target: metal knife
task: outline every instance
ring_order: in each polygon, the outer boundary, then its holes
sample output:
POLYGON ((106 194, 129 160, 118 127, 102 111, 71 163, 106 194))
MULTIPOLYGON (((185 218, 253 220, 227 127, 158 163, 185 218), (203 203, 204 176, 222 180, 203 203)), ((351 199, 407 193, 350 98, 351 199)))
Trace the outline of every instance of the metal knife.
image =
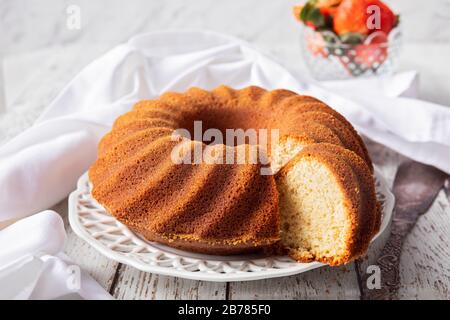
POLYGON ((441 171, 433 167, 413 161, 407 161, 399 166, 394 182, 393 191, 396 201, 390 236, 376 263, 380 267, 381 275, 381 289, 368 289, 364 281, 362 287, 362 299, 369 300, 377 300, 396 299, 398 290, 400 286, 399 264, 403 243, 405 238, 412 229, 420 215, 425 214, 434 201, 440 190, 443 188, 448 175, 441 171))

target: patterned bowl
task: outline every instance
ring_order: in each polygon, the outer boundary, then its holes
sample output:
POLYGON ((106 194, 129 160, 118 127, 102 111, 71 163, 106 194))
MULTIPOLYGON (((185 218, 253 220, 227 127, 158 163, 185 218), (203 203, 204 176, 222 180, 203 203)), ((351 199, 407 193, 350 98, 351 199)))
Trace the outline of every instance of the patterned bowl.
POLYGON ((308 27, 303 27, 301 37, 301 49, 303 58, 312 76, 318 80, 334 80, 349 79, 357 77, 367 77, 393 73, 397 67, 401 43, 401 32, 399 27, 394 28, 387 37, 385 33, 378 31, 371 34, 360 44, 350 44, 344 43, 333 32, 327 31, 315 31, 308 27))

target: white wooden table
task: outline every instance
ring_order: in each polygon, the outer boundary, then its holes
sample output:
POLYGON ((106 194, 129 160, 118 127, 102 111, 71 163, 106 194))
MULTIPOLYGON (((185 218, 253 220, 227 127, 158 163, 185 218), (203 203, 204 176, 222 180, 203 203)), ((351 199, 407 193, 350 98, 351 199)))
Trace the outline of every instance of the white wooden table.
MULTIPOLYGON (((118 1, 53 1, 47 0, 36 3, 23 0, 5 0, 0 2, 0 11, 3 15, 0 24, 0 29, 5 31, 2 52, 6 53, 4 64, 6 84, 7 112, 0 115, 0 144, 30 126, 36 118, 61 89, 80 69, 99 55, 135 34, 153 30, 183 28, 204 28, 229 33, 250 41, 291 68, 303 71, 299 52, 296 25, 291 16, 290 7, 295 1, 248 0, 244 2, 236 0, 218 1, 199 0, 195 1, 169 0, 148 1, 140 0, 118 1), (82 13, 82 28, 77 31, 66 29, 66 9, 69 4, 79 5, 82 13)), ((214 283, 181 279, 145 273, 105 258, 74 234, 67 223, 67 199, 52 208, 65 217, 68 240, 65 251, 77 263, 86 270, 115 297, 121 299, 342 299, 360 299, 360 278, 365 269, 364 261, 337 268, 324 267, 300 275, 276 279, 248 282, 214 283)), ((450 54, 450 31, 448 27, 450 8, 445 0, 431 0, 432 5, 422 6, 418 0, 402 0, 393 5, 403 12, 406 42, 401 68, 419 70, 421 74, 420 94, 422 98, 450 106, 450 69, 446 60, 450 54)), ((406 240, 401 259, 401 280, 400 297, 408 299, 423 298, 450 299, 450 204, 448 195, 442 190, 428 213, 420 218, 417 225, 406 240)), ((397 168, 406 158, 375 143, 368 143, 374 162, 378 165, 391 184, 397 168)))

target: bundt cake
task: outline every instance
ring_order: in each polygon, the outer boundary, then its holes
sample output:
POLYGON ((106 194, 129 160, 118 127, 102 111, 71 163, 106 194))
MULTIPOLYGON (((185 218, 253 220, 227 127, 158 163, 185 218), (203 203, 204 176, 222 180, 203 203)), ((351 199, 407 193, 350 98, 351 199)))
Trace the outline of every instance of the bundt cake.
POLYGON ((138 102, 131 110, 116 120, 111 131, 105 135, 99 143, 97 159, 89 170, 93 197, 121 222, 147 239, 185 250, 210 254, 235 254, 258 251, 270 251, 281 246, 297 261, 319 261, 334 265, 348 262, 364 253, 373 235, 379 227, 380 215, 375 197, 372 163, 362 140, 348 121, 340 114, 315 98, 284 90, 269 91, 253 86, 238 90, 222 86, 210 91, 192 87, 185 93, 167 92, 157 99, 138 102), (252 140, 252 130, 268 133, 265 139, 252 140), (252 157, 256 149, 258 157, 252 157))

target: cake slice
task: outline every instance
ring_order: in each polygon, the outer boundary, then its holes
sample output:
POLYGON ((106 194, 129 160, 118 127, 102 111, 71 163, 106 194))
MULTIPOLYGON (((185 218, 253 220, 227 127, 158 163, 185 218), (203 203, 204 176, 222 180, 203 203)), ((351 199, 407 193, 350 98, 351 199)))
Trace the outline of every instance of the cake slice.
POLYGON ((367 195, 367 189, 362 186, 361 181, 366 183, 371 176, 361 177, 362 172, 370 174, 370 170, 367 166, 361 169, 361 164, 366 165, 356 154, 336 145, 322 144, 312 144, 303 148, 276 176, 278 190, 280 198, 281 230, 281 238, 283 246, 288 250, 290 256, 300 262, 318 261, 331 265, 338 265, 350 262, 365 252, 374 228, 376 217, 372 214, 374 203, 374 193, 367 195), (357 164, 353 164, 353 156, 359 159, 357 164), (351 152, 352 156, 347 153, 351 152))
POLYGON ((311 146, 309 150, 313 150, 320 153, 325 153, 332 157, 337 155, 350 166, 357 177, 360 190, 359 195, 360 207, 359 222, 360 226, 356 241, 361 255, 365 253, 371 240, 379 230, 381 219, 381 213, 380 206, 377 200, 376 196, 374 178, 372 173, 362 158, 357 155, 356 153, 344 148, 330 144, 317 144, 311 146))

